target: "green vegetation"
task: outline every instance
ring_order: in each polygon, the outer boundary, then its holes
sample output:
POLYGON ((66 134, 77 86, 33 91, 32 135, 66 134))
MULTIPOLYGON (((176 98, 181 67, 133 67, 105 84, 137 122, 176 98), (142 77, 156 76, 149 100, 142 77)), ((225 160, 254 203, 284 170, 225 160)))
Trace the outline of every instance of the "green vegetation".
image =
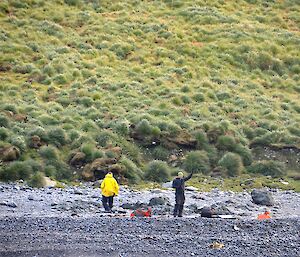
POLYGON ((150 161, 145 169, 145 178, 148 180, 156 182, 165 182, 169 180, 170 178, 170 170, 167 164, 168 163, 166 163, 162 161, 150 161))
POLYGON ((268 156, 258 156, 252 152, 258 147, 269 147, 273 149, 290 149, 296 153, 300 153, 300 89, 299 85, 300 77, 300 13, 298 0, 275 1, 223 0, 102 1, 98 0, 1 0, 0 8, 0 180, 16 180, 39 181, 42 174, 58 180, 76 180, 82 178, 82 173, 91 167, 99 170, 110 169, 125 183, 143 183, 147 180, 159 182, 169 179, 171 168, 207 175, 219 170, 220 176, 229 177, 260 174, 268 176, 281 177, 293 174, 294 178, 299 177, 300 165, 295 161, 282 165, 287 160, 279 158, 280 163, 270 161, 268 156))
POLYGON ((239 155, 232 153, 228 152, 230 153, 227 153, 222 157, 218 163, 218 164, 221 168, 225 170, 225 174, 230 177, 238 176, 241 175, 242 169, 243 171, 243 166, 241 158, 239 155))
POLYGON ((209 158, 208 157, 206 152, 204 151, 196 151, 188 153, 184 162, 184 167, 186 171, 196 173, 196 172, 200 172, 204 174, 208 174, 210 170, 209 158))

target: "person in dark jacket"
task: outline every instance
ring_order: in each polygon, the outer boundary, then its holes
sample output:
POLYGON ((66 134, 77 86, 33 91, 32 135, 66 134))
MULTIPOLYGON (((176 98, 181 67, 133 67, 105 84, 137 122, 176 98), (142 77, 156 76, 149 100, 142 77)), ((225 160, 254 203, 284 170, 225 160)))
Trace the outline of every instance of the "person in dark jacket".
POLYGON ((178 176, 173 180, 172 187, 175 188, 175 205, 173 214, 175 218, 176 216, 181 217, 182 217, 184 203, 185 201, 185 197, 184 193, 185 189, 185 182, 191 178, 192 176, 192 172, 189 176, 185 177, 183 176, 183 172, 178 172, 178 176))

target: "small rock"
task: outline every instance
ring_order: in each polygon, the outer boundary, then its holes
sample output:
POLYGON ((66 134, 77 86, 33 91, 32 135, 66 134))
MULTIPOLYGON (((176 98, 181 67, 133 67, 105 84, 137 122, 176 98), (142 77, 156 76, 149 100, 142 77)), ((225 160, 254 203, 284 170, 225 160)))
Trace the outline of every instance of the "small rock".
POLYGON ((48 188, 52 188, 56 186, 57 184, 57 182, 53 180, 52 180, 48 177, 44 177, 44 187, 48 188))
POLYGON ((74 192, 74 194, 79 195, 83 195, 83 192, 77 189, 75 189, 74 192))
POLYGON ((150 193, 158 194, 163 193, 163 191, 159 189, 154 189, 150 191, 152 192, 150 193))
POLYGON ((192 195, 191 197, 195 199, 203 200, 207 200, 206 199, 204 196, 197 194, 199 195, 192 195))
POLYGON ((236 231, 240 230, 240 229, 236 224, 235 226, 234 224, 233 229, 236 231))
POLYGON ((29 195, 28 198, 28 200, 33 201, 35 200, 33 196, 31 195, 29 195))
POLYGON ((196 204, 192 204, 188 206, 188 207, 192 213, 201 213, 201 209, 199 208, 198 207, 196 204))
POLYGON ((162 185, 163 188, 172 188, 172 181, 164 183, 162 185))
POLYGON ((190 191, 194 192, 198 190, 196 187, 191 186, 187 186, 186 188, 185 186, 186 191, 190 191))

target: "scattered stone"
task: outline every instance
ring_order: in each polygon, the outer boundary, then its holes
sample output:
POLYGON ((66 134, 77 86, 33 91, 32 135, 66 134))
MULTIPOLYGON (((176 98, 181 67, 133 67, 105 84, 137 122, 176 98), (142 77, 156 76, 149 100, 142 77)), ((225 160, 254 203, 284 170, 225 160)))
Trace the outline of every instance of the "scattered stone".
POLYGON ((195 199, 204 200, 205 200, 207 199, 203 196, 199 194, 194 195, 190 196, 195 199))
POLYGON ((199 208, 196 204, 192 204, 188 206, 188 208, 191 212, 192 213, 196 213, 197 214, 201 213, 201 208, 199 208))
POLYGON ((194 192, 199 190, 195 187, 191 186, 189 186, 185 187, 185 190, 187 191, 191 191, 194 192))
POLYGON ((83 195, 83 192, 81 190, 75 189, 74 192, 74 194, 79 195, 83 195))
POLYGON ((35 200, 33 196, 31 195, 29 195, 28 198, 28 200, 33 201, 35 200))
POLYGON ((0 202, 0 205, 5 206, 12 208, 16 208, 17 207, 16 203, 12 202, 0 202))
POLYGON ((233 229, 236 231, 240 230, 240 229, 236 224, 235 226, 234 224, 233 229))
POLYGON ((276 203, 275 202, 270 192, 263 190, 254 189, 251 193, 251 196, 254 203, 259 205, 272 206, 276 203))
POLYGON ((212 242, 214 243, 210 244, 210 248, 215 249, 222 249, 224 246, 224 244, 217 242, 212 242))
POLYGON ((163 191, 159 189, 155 189, 151 190, 151 193, 158 194, 164 193, 163 192, 163 191))

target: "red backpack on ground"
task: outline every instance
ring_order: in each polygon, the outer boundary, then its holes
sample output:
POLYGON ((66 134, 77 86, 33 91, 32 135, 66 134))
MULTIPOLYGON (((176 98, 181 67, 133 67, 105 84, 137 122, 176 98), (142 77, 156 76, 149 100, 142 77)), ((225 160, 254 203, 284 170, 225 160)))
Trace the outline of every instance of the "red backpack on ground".
POLYGON ((151 217, 152 213, 151 208, 146 209, 148 210, 144 210, 140 208, 134 211, 130 214, 130 217, 151 217))

